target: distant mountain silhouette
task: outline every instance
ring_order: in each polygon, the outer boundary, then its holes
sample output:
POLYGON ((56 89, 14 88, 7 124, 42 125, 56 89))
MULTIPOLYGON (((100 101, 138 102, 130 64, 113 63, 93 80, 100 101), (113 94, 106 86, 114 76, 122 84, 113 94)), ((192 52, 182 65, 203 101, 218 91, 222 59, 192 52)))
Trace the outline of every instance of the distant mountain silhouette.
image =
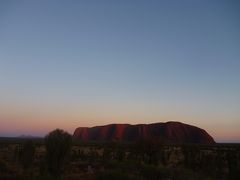
POLYGON ((19 136, 18 137, 18 138, 27 139, 38 138, 36 137, 31 135, 27 135, 23 134, 19 136))
POLYGON ((126 141, 135 141, 143 139, 149 139, 153 138, 156 139, 160 139, 168 143, 194 143, 207 144, 211 144, 215 143, 214 139, 204 130, 197 127, 179 122, 174 122, 169 122, 164 123, 144 124, 139 124, 135 125, 125 124, 111 124, 103 126, 97 126, 89 128, 87 127, 80 127, 75 130, 73 137, 78 140, 87 141, 111 141, 115 140, 126 141))

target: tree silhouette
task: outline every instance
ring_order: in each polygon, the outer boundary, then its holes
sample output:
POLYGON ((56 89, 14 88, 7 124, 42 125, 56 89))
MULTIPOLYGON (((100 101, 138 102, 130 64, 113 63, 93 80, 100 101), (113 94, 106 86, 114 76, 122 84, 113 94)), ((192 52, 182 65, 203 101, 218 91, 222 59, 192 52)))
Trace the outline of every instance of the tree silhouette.
POLYGON ((45 143, 47 152, 46 155, 46 159, 48 170, 49 173, 53 175, 58 176, 61 174, 61 171, 66 161, 66 158, 70 151, 72 143, 72 136, 68 133, 62 130, 58 129, 56 129, 48 134, 45 138, 45 143))

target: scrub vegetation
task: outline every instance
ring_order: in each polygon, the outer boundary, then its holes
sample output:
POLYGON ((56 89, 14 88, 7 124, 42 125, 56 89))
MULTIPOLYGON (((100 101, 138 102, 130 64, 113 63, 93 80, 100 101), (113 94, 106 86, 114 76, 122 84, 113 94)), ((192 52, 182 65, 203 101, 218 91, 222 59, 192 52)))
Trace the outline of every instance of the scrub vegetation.
POLYGON ((50 180, 54 179, 73 180, 78 179, 109 180, 107 179, 122 180, 128 179, 137 180, 154 180, 169 179, 173 180, 177 179, 181 180, 207 179, 211 180, 218 179, 240 179, 240 144, 217 144, 211 145, 189 144, 165 144, 164 142, 156 140, 145 140, 132 143, 124 142, 81 142, 72 140, 71 134, 58 129, 49 133, 44 139, 38 138, 27 139, 19 138, 0 138, 0 179, 17 179, 50 180))

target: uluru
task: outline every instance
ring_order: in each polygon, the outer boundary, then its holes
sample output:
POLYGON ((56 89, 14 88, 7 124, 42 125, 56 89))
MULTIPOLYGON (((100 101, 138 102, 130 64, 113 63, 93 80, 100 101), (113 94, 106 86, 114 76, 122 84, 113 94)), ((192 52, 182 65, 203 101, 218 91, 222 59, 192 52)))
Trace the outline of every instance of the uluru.
POLYGON ((128 124, 112 124, 101 126, 89 127, 91 128, 85 127, 78 127, 73 134, 73 138, 77 140, 84 141, 131 141, 129 142, 147 139, 160 139, 168 143, 175 143, 179 144, 186 143, 211 144, 215 143, 214 139, 204 130, 198 127, 186 124, 179 122, 175 122, 171 121, 169 122, 164 122, 149 124, 138 124, 134 125, 128 124))

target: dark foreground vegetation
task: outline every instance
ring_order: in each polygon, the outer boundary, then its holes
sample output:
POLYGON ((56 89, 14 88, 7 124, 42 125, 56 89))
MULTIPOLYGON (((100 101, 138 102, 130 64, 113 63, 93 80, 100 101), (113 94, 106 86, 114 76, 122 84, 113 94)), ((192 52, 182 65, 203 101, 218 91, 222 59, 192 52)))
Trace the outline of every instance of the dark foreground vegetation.
POLYGON ((61 130, 55 130, 47 135, 44 139, 36 138, 31 139, 11 138, 0 138, 0 179, 19 180, 23 179, 30 180, 49 180, 60 179, 67 180, 84 179, 109 180, 107 179, 120 180, 130 179, 142 180, 146 179, 155 180, 161 179, 168 180, 184 180, 207 179, 211 180, 218 179, 231 179, 235 180, 240 179, 240 144, 227 144, 201 145, 187 144, 183 145, 165 144, 162 141, 152 140, 139 141, 134 143, 118 142, 74 142, 69 134, 61 130))

